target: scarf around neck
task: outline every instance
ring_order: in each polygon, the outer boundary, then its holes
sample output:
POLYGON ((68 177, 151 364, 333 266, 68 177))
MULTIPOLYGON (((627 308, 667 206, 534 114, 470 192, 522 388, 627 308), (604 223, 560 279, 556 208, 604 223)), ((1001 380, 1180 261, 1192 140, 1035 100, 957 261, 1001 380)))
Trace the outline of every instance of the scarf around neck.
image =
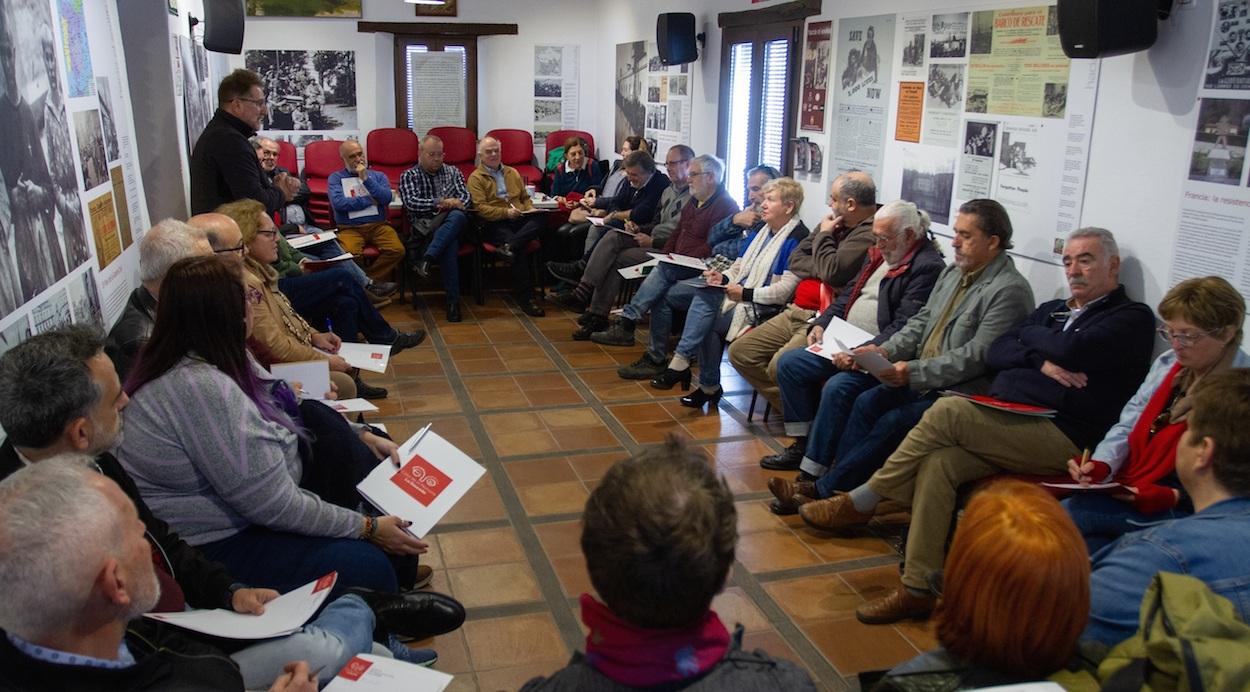
MULTIPOLYGON (((761 228, 743 254, 740 269, 744 275, 737 280, 744 288, 757 289, 767 284, 772 275, 772 269, 781 251, 793 230, 800 222, 797 215, 775 232, 770 234, 767 226, 761 228)), ((748 304, 744 302, 735 302, 725 298, 722 304, 722 312, 733 310, 730 326, 726 336, 726 341, 732 341, 751 325, 748 313, 748 304)))
POLYGON ((618 683, 633 687, 647 687, 684 680, 702 675, 723 659, 730 646, 730 634, 715 612, 709 609, 698 622, 687 628, 656 630, 638 627, 622 620, 605 605, 584 592, 580 597, 582 622, 590 629, 586 641, 586 659, 597 671, 618 683))

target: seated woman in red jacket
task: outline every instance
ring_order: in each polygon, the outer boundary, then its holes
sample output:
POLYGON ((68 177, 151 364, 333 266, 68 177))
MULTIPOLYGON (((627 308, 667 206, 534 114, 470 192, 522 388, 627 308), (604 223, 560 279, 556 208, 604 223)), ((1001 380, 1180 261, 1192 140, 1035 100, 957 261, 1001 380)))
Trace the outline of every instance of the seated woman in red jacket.
POLYGON ((1211 373, 1233 368, 1250 367, 1250 356, 1240 349, 1245 311, 1245 299, 1224 278, 1213 276, 1185 280, 1172 288, 1157 306, 1164 325, 1158 330, 1161 338, 1173 347, 1158 357, 1142 385, 1124 408, 1119 419, 1095 449, 1090 461, 1070 460, 1069 469, 1073 479, 1083 483, 1117 483, 1125 487, 1107 494, 1080 492, 1063 501, 1093 553, 1125 533, 1138 530, 1158 520, 1174 518, 1190 513, 1174 471, 1177 442, 1186 429, 1191 403, 1188 394, 1193 385, 1211 373))

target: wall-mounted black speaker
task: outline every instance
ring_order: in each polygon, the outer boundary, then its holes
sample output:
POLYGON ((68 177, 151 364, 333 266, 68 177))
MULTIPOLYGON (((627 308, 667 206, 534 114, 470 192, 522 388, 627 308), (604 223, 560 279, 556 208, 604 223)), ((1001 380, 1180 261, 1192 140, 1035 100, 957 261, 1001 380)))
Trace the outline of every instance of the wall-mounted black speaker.
POLYGON ((1150 48, 1156 40, 1159 20, 1169 16, 1173 0, 1059 0, 1057 5, 1059 33, 1064 53, 1071 58, 1100 58, 1140 51, 1150 48))
POLYGON ((666 65, 686 64, 695 61, 698 57, 698 46, 695 28, 695 15, 691 13, 662 13, 657 16, 657 45, 661 62, 666 65))
POLYGON ((241 54, 244 35, 244 0, 204 0, 204 23, 205 27, 203 43, 205 48, 210 51, 235 54, 241 54))

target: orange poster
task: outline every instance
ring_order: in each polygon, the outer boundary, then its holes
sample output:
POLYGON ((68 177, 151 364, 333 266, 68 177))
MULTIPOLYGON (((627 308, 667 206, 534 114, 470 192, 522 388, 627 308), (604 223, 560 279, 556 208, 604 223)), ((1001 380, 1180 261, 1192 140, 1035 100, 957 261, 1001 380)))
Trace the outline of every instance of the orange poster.
POLYGON ((100 269, 104 269, 121 254, 122 250, 118 233, 116 217, 112 200, 112 192, 107 192, 88 202, 88 208, 92 230, 96 246, 98 260, 100 269))
POLYGON ((923 109, 925 84, 921 82, 900 82, 897 106, 897 115, 895 139, 901 141, 919 143, 921 136, 921 125, 923 109))

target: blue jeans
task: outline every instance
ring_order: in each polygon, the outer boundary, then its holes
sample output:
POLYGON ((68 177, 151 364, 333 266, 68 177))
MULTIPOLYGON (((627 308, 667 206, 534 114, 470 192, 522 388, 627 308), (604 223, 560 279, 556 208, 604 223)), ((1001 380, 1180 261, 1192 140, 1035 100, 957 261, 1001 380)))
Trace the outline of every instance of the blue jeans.
POLYGON ((722 312, 720 308, 724 299, 724 292, 717 289, 692 289, 693 295, 681 337, 676 348, 677 353, 689 359, 697 358, 700 365, 699 385, 710 388, 720 384, 720 362, 723 355, 724 338, 732 321, 733 311, 722 312))
POLYGON ((632 299, 622 310, 622 317, 638 322, 648 311, 651 311, 649 354, 656 360, 662 360, 667 352, 667 341, 671 330, 673 311, 688 309, 697 289, 678 282, 700 276, 699 270, 661 262, 646 276, 632 299))
MULTIPOLYGON (((833 467, 817 480, 816 487, 820 497, 830 497, 837 491, 848 491, 865 483, 883 464, 938 397, 932 392, 922 395, 907 387, 891 387, 878 383, 855 397, 848 416, 838 438, 834 441, 833 467)), ((818 413, 809 442, 807 460, 829 452, 827 447, 823 450, 812 446, 816 431, 821 426, 823 409, 818 413)))
POLYGON ((460 286, 458 272, 458 256, 461 232, 467 223, 467 215, 463 210, 453 209, 446 216, 442 224, 433 231, 431 240, 424 253, 425 258, 439 265, 445 293, 448 303, 457 303, 460 298, 460 286))
POLYGON ((225 564, 237 581, 257 587, 272 588, 285 593, 333 571, 338 571, 338 579, 332 596, 339 595, 348 587, 358 586, 389 593, 398 592, 398 580, 392 563, 381 549, 369 542, 356 539, 307 536, 274 531, 253 524, 231 537, 197 546, 206 557, 225 564))
POLYGON ((1091 556, 1124 535, 1144 529, 1161 522, 1186 516, 1190 513, 1176 508, 1155 515, 1147 515, 1137 511, 1132 504, 1101 493, 1077 492, 1063 500, 1062 504, 1083 536, 1091 556))
MULTIPOLYGON (((346 251, 337 240, 326 241, 300 250, 302 253, 318 259, 330 259, 341 255, 346 251)), ((355 261, 344 261, 338 265, 352 275, 353 279, 363 288, 369 285, 371 281, 360 266, 355 261)))
POLYGON ((343 341, 356 342, 358 333, 363 333, 369 343, 392 343, 396 337, 396 332, 380 314, 347 269, 340 267, 295 277, 278 279, 279 290, 290 299, 293 307, 318 331, 323 327, 339 336, 343 341))
POLYGON ((358 595, 347 595, 331 602, 322 609, 320 615, 296 632, 289 635, 257 643, 237 651, 229 656, 238 665, 247 689, 267 689, 282 672, 284 665, 290 661, 303 660, 308 662, 310 671, 321 669, 318 679, 320 685, 327 685, 355 654, 371 652, 375 617, 372 611, 358 595))

